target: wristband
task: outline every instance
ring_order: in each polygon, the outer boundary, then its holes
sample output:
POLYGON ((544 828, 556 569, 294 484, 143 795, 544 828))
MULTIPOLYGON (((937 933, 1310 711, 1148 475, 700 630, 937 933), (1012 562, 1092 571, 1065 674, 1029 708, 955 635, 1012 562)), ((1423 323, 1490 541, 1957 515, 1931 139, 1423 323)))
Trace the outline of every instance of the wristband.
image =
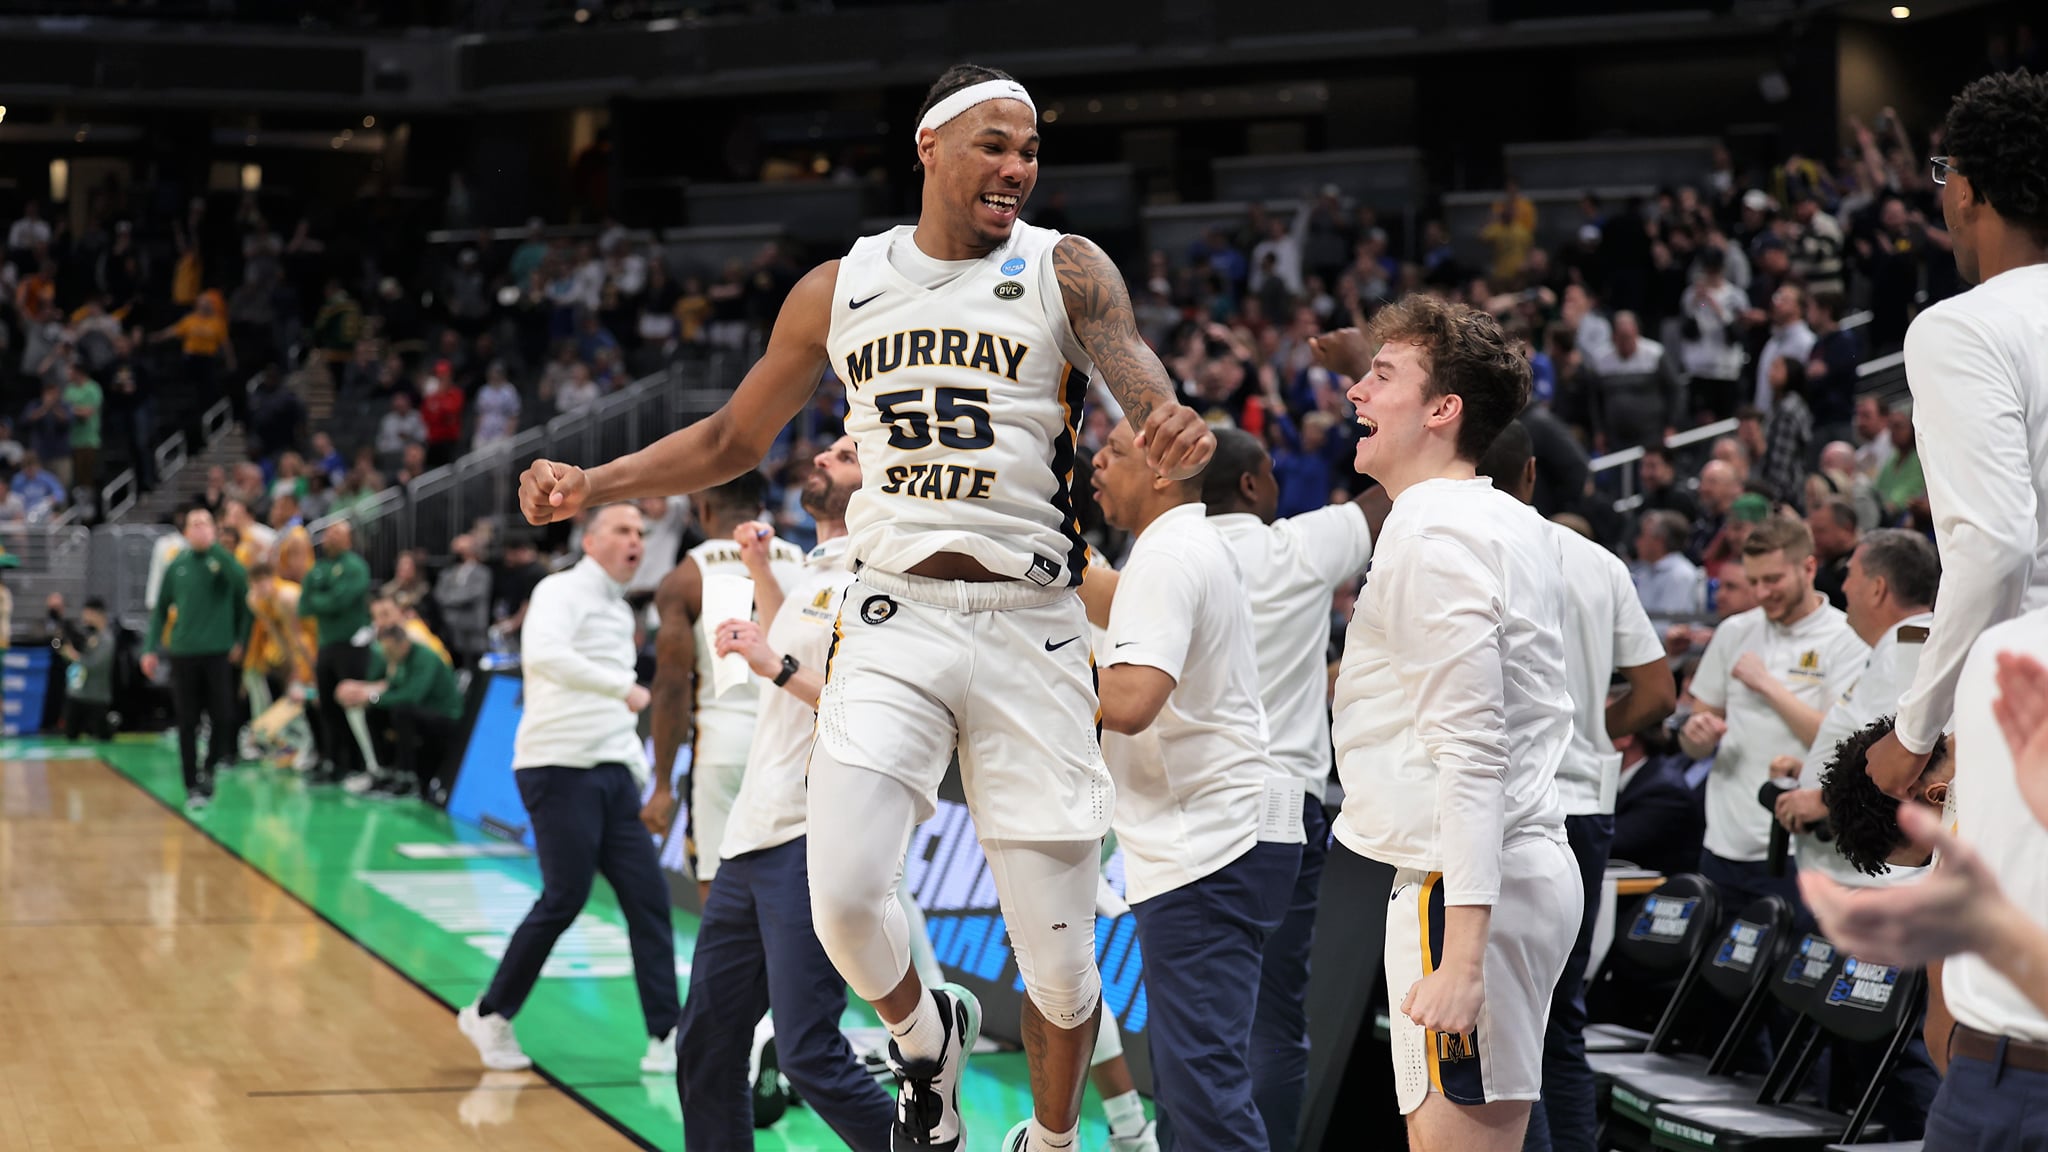
POLYGON ((784 687, 800 668, 799 663, 793 655, 784 655, 782 659, 782 667, 780 672, 771 682, 777 687, 784 687))

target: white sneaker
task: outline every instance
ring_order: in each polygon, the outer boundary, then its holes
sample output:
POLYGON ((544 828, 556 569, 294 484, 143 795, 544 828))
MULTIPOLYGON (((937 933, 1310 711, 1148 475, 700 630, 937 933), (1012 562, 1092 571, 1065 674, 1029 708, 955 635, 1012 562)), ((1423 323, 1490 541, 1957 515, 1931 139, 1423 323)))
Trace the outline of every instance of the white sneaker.
POLYGON ((1159 1152, 1160 1148, 1157 1137, 1156 1122, 1148 1121, 1140 1132, 1125 1136, 1110 1135, 1110 1152, 1159 1152))
POLYGON ((510 1021, 499 1015, 481 1015, 474 1003, 461 1010, 457 1020, 460 1030, 476 1047, 485 1066, 496 1071, 517 1071, 531 1068, 532 1062, 520 1047, 510 1021))
POLYGON ((892 1038, 888 1046, 889 1062, 900 1083, 896 1118, 891 1131, 891 1152, 956 1152, 965 1147, 963 1119, 959 1111, 958 1094, 967 1059, 979 1037, 981 1010, 977 999, 966 989, 953 983, 930 989, 945 1028, 944 1046, 938 1059, 905 1061, 892 1038))
POLYGON ((647 1050, 640 1062, 640 1071, 645 1075, 673 1076, 677 1070, 677 1030, 673 1028, 664 1038, 650 1038, 647 1050))
POLYGON ((347 777, 342 783, 343 789, 350 794, 359 796, 367 794, 378 782, 378 778, 369 772, 357 772, 347 777))

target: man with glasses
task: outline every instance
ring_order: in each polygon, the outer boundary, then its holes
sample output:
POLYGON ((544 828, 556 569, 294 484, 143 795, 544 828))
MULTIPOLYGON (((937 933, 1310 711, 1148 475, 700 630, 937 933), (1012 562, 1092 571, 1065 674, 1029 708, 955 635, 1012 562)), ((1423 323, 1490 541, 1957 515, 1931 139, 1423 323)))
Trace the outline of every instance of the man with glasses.
MULTIPOLYGON (((1944 136, 1953 154, 1931 159, 1958 269, 1977 288, 1927 308, 1913 323, 1904 346, 1913 413, 1942 568, 1934 618, 1913 683, 1900 700, 1895 729, 1868 752, 1867 773, 1885 792, 1904 800, 1953 715, 1959 753, 1954 787, 1958 832, 2010 886, 2013 903, 2037 924, 2048 924, 2048 871, 2040 867, 2048 836, 2020 801, 2012 757, 1992 712, 1992 681, 2000 653, 2048 648, 2048 479, 2048 77, 2020 71, 1981 78, 1963 91, 1948 113, 1944 136)), ((2018 1147, 2027 1108, 2038 1116, 2048 1105, 2048 1065, 2048 1018, 1977 955, 1955 957, 1933 981, 1929 1020, 1953 1013, 1955 1030, 1930 1028, 1929 1044, 1949 1072, 1928 1122, 1927 1147, 2018 1147), (2016 1095, 2030 1101, 2024 1110, 2010 1105, 2016 1095)))

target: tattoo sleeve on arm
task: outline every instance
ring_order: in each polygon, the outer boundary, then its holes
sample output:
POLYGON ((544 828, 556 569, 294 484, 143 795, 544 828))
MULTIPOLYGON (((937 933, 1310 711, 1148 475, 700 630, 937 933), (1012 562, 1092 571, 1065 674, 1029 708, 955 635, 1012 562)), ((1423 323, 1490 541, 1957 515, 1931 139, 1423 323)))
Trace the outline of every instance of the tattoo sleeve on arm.
POLYGON ((1066 236, 1054 247, 1054 268, 1073 331, 1134 428, 1142 429, 1157 406, 1176 402, 1176 393, 1163 365, 1138 332, 1127 285, 1113 262, 1092 242, 1077 236, 1066 236))

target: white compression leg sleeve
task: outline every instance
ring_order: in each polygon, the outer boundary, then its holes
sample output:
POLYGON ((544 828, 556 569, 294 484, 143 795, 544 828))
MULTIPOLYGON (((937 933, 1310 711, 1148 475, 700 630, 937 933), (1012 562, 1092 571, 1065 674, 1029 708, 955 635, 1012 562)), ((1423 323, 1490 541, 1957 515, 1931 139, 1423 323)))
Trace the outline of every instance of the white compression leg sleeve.
POLYGON ((372 776, 382 776, 385 770, 378 764, 373 743, 368 728, 365 708, 356 707, 344 709, 347 722, 357 740, 366 768, 372 776))
POLYGON ((909 925, 897 891, 906 846, 915 823, 916 797, 908 786, 888 776, 835 762, 821 739, 813 749, 808 786, 808 860, 815 934, 853 993, 872 1003, 894 991, 910 967, 909 925))
POLYGON ((946 977, 936 958, 928 933, 926 922, 921 909, 907 887, 907 875, 900 876, 895 892, 906 922, 907 941, 912 965, 918 973, 921 981, 929 988, 946 982, 946 977))
POLYGON ((1098 1067, 1111 1060, 1122 1057, 1124 1053, 1119 1024, 1113 1014, 1104 1003, 1100 1016, 1100 1023, 1090 1067, 1098 1067))
POLYGON ((1065 1030, 1080 1027, 1094 1014, 1101 987, 1095 960, 1095 905, 1100 845, 1098 841, 1052 842, 987 840, 983 842, 1019 969, 1029 997, 1047 1021, 1065 1030))

